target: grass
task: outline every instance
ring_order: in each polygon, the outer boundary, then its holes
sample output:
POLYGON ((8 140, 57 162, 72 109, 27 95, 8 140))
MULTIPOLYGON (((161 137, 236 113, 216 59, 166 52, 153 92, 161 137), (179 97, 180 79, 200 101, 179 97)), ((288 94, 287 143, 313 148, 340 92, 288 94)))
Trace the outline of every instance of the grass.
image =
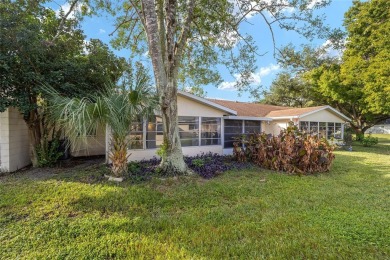
POLYGON ((0 177, 0 259, 76 258, 95 259, 120 258, 171 259, 183 258, 196 259, 224 259, 229 258, 252 259, 318 258, 327 259, 390 259, 390 136, 378 135, 380 139, 380 145, 368 148, 355 144, 352 151, 337 151, 334 165, 331 172, 317 175, 298 177, 262 170, 231 171, 211 180, 204 180, 197 177, 158 179, 135 185, 128 183, 115 184, 106 182, 101 178, 104 168, 95 166, 85 169, 37 178, 30 177, 29 172, 0 177))

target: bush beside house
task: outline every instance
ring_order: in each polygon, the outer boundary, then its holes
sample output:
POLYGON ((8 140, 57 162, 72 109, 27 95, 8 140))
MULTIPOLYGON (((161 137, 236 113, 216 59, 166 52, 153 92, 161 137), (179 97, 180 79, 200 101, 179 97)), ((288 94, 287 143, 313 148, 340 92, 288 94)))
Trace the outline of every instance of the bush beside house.
POLYGON ((264 133, 259 134, 255 133, 241 137, 234 144, 234 156, 239 161, 250 161, 262 167, 273 170, 294 173, 303 174, 329 171, 335 156, 333 153, 334 148, 326 140, 299 131, 294 125, 284 130, 277 136, 268 135, 264 133))

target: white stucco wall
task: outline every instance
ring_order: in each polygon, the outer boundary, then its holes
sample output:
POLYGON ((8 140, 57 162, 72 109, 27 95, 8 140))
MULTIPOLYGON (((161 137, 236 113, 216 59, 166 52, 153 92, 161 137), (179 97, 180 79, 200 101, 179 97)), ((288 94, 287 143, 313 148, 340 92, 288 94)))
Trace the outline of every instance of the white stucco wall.
POLYGON ((0 171, 8 171, 9 165, 9 140, 8 142, 9 136, 9 123, 8 125, 9 120, 8 113, 8 109, 4 112, 0 113, 0 171))
MULTIPOLYGON (((207 153, 211 152, 212 153, 223 154, 223 152, 222 145, 211 145, 209 146, 200 146, 182 147, 183 154, 186 156, 195 156, 202 153, 207 153)), ((128 154, 132 153, 131 154, 128 161, 132 161, 147 160, 152 158, 155 157, 159 158, 159 157, 156 153, 158 149, 147 149, 143 150, 128 150, 128 154)))
POLYGON ((1 156, 1 163, 0 167, 2 170, 11 172, 16 171, 30 164, 31 163, 30 156, 29 142, 28 129, 26 124, 22 116, 17 109, 13 108, 8 108, 6 112, 0 114, 0 134, 1 156))
POLYGON ((262 131, 263 131, 267 134, 278 135, 282 129, 286 129, 287 128, 290 121, 291 120, 285 119, 281 120, 275 120, 268 122, 270 123, 263 121, 262 124, 262 131))
POLYGON ((105 127, 101 126, 96 129, 96 136, 86 137, 87 138, 83 141, 78 142, 75 146, 72 147, 71 151, 71 155, 75 157, 88 156, 103 155, 105 154, 106 142, 105 127))
POLYGON ((345 120, 338 116, 327 110, 324 110, 317 112, 304 117, 302 117, 301 116, 300 121, 305 121, 324 122, 331 122, 344 123, 345 121, 345 120))
POLYGON ((205 105, 182 96, 178 96, 178 115, 181 116, 192 116, 213 117, 221 117, 228 114, 227 112, 205 105))

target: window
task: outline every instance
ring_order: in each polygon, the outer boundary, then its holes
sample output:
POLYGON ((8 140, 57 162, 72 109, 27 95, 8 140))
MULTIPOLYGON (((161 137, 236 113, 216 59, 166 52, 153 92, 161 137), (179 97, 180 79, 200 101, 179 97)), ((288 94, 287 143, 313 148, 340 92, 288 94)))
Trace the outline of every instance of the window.
POLYGON ((307 121, 301 121, 300 124, 300 130, 306 132, 306 133, 310 132, 309 126, 309 122, 307 121))
POLYGON ((246 134, 259 133, 261 132, 261 121, 253 121, 245 120, 244 125, 244 131, 246 134))
MULTIPOLYGON (((178 118, 179 134, 182 147, 191 146, 199 146, 199 138, 201 141, 201 145, 221 145, 221 118, 205 117, 201 118, 201 136, 199 137, 199 117, 179 116, 178 118)), ((152 149, 157 148, 161 146, 163 142, 163 129, 162 118, 159 116, 155 116, 150 118, 146 121, 146 149, 152 149)))
POLYGON ((342 127, 341 123, 335 123, 335 127, 334 138, 338 139, 342 139, 342 127))
POLYGON ((261 121, 249 120, 225 120, 224 135, 224 148, 229 148, 233 147, 233 143, 235 142, 235 138, 239 137, 243 135, 248 135, 255 132, 258 133, 262 132, 261 131, 261 121))
POLYGON ((128 149, 143 149, 143 123, 141 122, 133 122, 130 127, 130 133, 128 137, 129 138, 129 142, 128 149))
POLYGON ((224 133, 224 148, 232 148, 233 146, 234 139, 233 138, 239 137, 243 132, 243 121, 241 120, 225 120, 224 133))
POLYGON ((163 131, 162 118, 159 116, 153 116, 147 120, 146 125, 147 129, 146 130, 146 148, 149 149, 158 148, 162 145, 163 141, 163 131))
POLYGON ((321 138, 327 138, 327 123, 325 122, 319 122, 319 130, 318 137, 321 138))
POLYGON ((211 145, 220 145, 221 143, 221 118, 203 117, 201 119, 201 144, 202 146, 211 145))
POLYGON ((199 117, 178 116, 179 123, 178 121, 179 129, 179 134, 181 142, 182 147, 189 146, 198 146, 199 144, 199 117))
POLYGON ((320 138, 325 138, 329 139, 333 138, 340 139, 342 138, 342 125, 341 123, 329 122, 315 122, 301 121, 300 123, 300 127, 301 131, 304 131, 308 133, 310 132, 312 135, 316 135, 320 138))
POLYGON ((334 127, 335 123, 329 122, 327 125, 327 138, 329 139, 333 137, 334 137, 334 127))
POLYGON ((313 135, 318 135, 318 129, 319 131, 318 126, 318 122, 310 122, 310 133, 313 135))

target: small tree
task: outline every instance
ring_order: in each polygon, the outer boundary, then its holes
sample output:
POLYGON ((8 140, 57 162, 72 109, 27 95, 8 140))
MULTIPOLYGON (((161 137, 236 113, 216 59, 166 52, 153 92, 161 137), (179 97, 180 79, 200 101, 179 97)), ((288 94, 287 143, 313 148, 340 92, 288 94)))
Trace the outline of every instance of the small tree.
POLYGON ((151 87, 149 79, 141 65, 138 65, 137 71, 134 76, 130 69, 128 76, 131 81, 125 81, 126 84, 119 88, 114 88, 110 87, 105 91, 98 94, 83 98, 70 98, 62 96, 53 89, 47 88, 45 90, 50 99, 50 103, 51 119, 57 123, 64 131, 65 136, 69 139, 71 145, 75 146, 78 142, 82 141, 86 142, 85 138, 90 131, 95 131, 98 126, 108 126, 111 132, 110 141, 110 149, 109 158, 112 163, 112 171, 115 176, 121 176, 127 172, 127 162, 130 155, 127 153, 129 142, 129 134, 131 131, 131 123, 139 117, 146 116, 153 113, 157 103, 155 93, 151 87))

